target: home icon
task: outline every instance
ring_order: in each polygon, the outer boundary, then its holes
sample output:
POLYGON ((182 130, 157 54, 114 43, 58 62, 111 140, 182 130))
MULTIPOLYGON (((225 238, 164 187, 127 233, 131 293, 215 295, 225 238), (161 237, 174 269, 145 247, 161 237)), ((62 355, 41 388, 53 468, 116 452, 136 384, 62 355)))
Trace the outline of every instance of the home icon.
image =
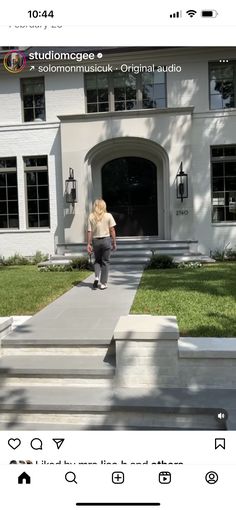
POLYGON ((31 483, 31 479, 29 475, 25 472, 23 472, 18 478, 18 484, 23 484, 25 482, 26 484, 30 484, 31 483))

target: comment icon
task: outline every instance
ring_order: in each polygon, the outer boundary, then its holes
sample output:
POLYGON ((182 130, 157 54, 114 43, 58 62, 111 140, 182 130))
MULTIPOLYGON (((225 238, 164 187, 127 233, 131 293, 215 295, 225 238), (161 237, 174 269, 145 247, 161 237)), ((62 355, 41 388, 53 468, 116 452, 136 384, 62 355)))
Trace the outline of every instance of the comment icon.
POLYGON ((43 448, 43 444, 41 439, 39 438, 34 438, 32 439, 30 444, 32 449, 37 450, 42 450, 43 448))

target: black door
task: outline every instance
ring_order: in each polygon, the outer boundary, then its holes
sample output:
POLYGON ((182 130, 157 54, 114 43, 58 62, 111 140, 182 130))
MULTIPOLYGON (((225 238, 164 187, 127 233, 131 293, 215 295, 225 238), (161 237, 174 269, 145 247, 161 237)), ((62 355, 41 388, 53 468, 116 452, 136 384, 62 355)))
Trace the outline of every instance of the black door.
POLYGON ((118 236, 133 236, 158 235, 157 206, 157 177, 156 166, 150 161, 143 158, 135 157, 125 157, 112 160, 105 164, 102 169, 102 194, 103 198, 107 204, 108 211, 112 213, 117 223, 116 231, 118 236))

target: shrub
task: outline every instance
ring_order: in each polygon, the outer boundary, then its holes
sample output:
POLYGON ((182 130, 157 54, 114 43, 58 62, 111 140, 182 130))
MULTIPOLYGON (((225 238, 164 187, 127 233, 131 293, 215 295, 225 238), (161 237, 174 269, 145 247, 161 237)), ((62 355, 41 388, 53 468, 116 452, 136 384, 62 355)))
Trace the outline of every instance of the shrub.
POLYGON ((183 269, 181 268, 185 269, 183 268, 192 269, 196 269, 202 267, 202 263, 200 262, 194 261, 192 261, 187 262, 182 262, 178 263, 178 268, 183 269))
POLYGON ((236 261, 236 250, 228 249, 226 253, 226 260, 236 261))
POLYGON ((59 265, 53 264, 51 265, 39 267, 38 268, 40 272, 66 272, 73 271, 72 264, 68 264, 62 265, 63 264, 59 265))
POLYGON ((73 269, 84 270, 90 270, 93 268, 92 264, 87 256, 82 256, 78 257, 74 257, 72 260, 72 267, 73 269))
POLYGON ((216 260, 217 261, 225 261, 229 260, 232 261, 236 260, 236 251, 235 249, 229 248, 229 247, 231 243, 229 242, 222 248, 224 249, 220 249, 213 251, 210 252, 210 256, 216 260))
POLYGON ((236 260, 236 251, 230 248, 228 249, 220 250, 216 250, 212 252, 211 253, 211 257, 218 261, 236 260))
POLYGON ((151 258, 147 266, 147 269, 167 269, 176 267, 178 265, 174 262, 173 257, 163 254, 157 254, 153 253, 151 258))
POLYGON ((39 267, 38 269, 43 272, 63 272, 77 270, 91 270, 92 266, 88 257, 84 256, 79 256, 81 257, 74 257, 69 264, 52 264, 45 266, 39 267))
POLYGON ((19 254, 20 253, 15 253, 14 255, 7 258, 0 256, 0 265, 8 266, 19 265, 28 265, 33 264, 37 265, 39 263, 47 260, 48 259, 48 255, 46 255, 39 251, 36 251, 35 255, 30 257, 26 257, 19 254))
POLYGON ((6 266, 21 265, 27 265, 31 264, 31 263, 30 259, 21 255, 17 253, 14 254, 14 255, 7 258, 2 257, 2 264, 6 266))
POLYGON ((40 251, 36 251, 35 255, 32 257, 31 258, 31 263, 36 265, 41 262, 43 262, 47 260, 48 260, 49 257, 48 254, 44 254, 40 251))
POLYGON ((217 261, 221 261, 225 260, 225 251, 223 250, 215 250, 210 252, 210 256, 217 261))

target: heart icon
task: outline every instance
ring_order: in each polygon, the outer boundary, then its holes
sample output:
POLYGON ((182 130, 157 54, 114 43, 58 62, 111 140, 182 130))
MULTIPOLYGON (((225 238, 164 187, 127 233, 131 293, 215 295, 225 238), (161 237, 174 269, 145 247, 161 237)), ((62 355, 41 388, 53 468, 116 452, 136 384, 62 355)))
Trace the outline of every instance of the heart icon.
POLYGON ((18 438, 10 438, 8 441, 9 446, 13 449, 15 450, 16 449, 20 446, 21 442, 22 441, 18 438))

